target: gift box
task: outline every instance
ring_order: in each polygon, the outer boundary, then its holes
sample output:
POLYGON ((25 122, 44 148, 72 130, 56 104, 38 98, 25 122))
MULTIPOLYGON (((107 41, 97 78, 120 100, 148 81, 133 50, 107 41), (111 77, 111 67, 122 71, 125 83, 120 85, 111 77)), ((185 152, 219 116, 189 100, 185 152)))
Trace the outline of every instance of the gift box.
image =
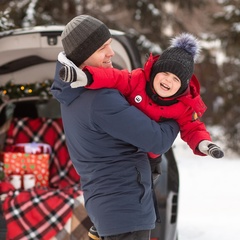
POLYGON ((17 152, 4 152, 0 155, 2 156, 2 160, 4 164, 4 173, 5 177, 9 177, 12 175, 21 175, 22 179, 24 175, 29 174, 34 174, 36 181, 35 186, 48 186, 49 178, 49 163, 50 155, 46 153, 38 154, 27 153, 17 152))
POLYGON ((41 143, 37 143, 34 142, 30 143, 20 143, 15 145, 9 146, 8 147, 8 151, 13 152, 29 153, 36 154, 46 153, 50 154, 51 152, 51 146, 47 144, 41 143))

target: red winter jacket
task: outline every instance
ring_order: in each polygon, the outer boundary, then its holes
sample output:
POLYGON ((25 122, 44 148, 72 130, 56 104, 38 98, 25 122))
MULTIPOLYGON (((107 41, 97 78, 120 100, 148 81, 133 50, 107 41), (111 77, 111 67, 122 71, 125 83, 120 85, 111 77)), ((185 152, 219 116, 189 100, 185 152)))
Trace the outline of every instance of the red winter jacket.
MULTIPOLYGON (((117 89, 126 97, 130 104, 134 105, 147 115, 153 120, 158 121, 169 119, 175 119, 178 123, 180 127, 181 138, 188 144, 195 154, 200 155, 205 155, 198 150, 197 145, 203 140, 207 140, 211 141, 210 135, 206 129, 204 123, 200 121, 199 117, 201 117, 205 111, 206 107, 200 96, 200 85, 195 75, 192 76, 189 86, 185 93, 180 96, 176 97, 177 102, 170 105, 171 106, 160 105, 156 103, 150 98, 146 92, 146 86, 149 81, 151 69, 153 64, 158 58, 158 56, 153 57, 151 54, 143 69, 138 68, 129 73, 127 70, 120 70, 113 68, 99 68, 87 66, 83 70, 88 70, 91 74, 93 78, 93 83, 85 87, 90 89, 109 88, 113 88, 117 89)), ((158 99, 164 100, 162 97, 158 99)))

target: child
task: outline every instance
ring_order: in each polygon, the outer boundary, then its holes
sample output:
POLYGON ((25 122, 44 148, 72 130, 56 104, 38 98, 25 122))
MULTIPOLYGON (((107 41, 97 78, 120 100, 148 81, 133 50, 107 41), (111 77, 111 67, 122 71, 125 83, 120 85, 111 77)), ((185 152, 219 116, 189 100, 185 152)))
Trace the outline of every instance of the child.
MULTIPOLYGON (((211 138, 205 126, 199 119, 205 111, 206 107, 200 96, 200 86, 197 78, 193 75, 194 67, 194 62, 200 52, 199 41, 191 34, 184 33, 172 39, 170 47, 164 51, 159 57, 150 55, 143 69, 136 69, 131 72, 112 68, 108 69, 98 68, 88 66, 83 69, 83 71, 66 58, 63 52, 59 54, 58 59, 64 66, 60 72, 60 76, 64 81, 71 82, 71 88, 84 86, 89 89, 109 88, 113 88, 117 89, 126 97, 130 104, 134 105, 155 121, 163 121, 166 119, 175 119, 178 123, 180 127, 181 138, 188 144, 195 154, 203 156, 209 155, 215 158, 222 158, 224 155, 223 151, 215 144, 211 142, 211 138)), ((158 156, 149 152, 149 158, 154 158, 158 156)))

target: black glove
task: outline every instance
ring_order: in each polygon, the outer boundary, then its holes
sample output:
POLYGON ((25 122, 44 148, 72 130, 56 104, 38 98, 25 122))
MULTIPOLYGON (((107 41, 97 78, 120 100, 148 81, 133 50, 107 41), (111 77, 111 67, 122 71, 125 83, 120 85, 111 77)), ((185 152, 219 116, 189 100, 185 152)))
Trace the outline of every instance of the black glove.
POLYGON ((59 74, 61 79, 66 82, 70 82, 72 84, 70 84, 72 88, 84 87, 85 86, 88 84, 88 79, 86 74, 71 61, 67 58, 64 52, 60 52, 58 55, 58 61, 62 63, 63 65, 63 66, 60 70, 59 74))
POLYGON ((160 165, 162 160, 162 156, 161 155, 156 158, 151 158, 149 157, 150 164, 152 173, 156 173, 161 174, 161 167, 160 165))
POLYGON ((205 154, 213 157, 214 158, 222 158, 224 156, 224 152, 222 151, 220 147, 213 143, 209 141, 205 140, 204 140, 200 142, 198 146, 199 151, 200 151, 205 154))
POLYGON ((209 149, 208 152, 210 156, 214 157, 215 158, 222 158, 224 156, 224 152, 220 149, 221 148, 214 144, 210 144, 208 145, 209 149))

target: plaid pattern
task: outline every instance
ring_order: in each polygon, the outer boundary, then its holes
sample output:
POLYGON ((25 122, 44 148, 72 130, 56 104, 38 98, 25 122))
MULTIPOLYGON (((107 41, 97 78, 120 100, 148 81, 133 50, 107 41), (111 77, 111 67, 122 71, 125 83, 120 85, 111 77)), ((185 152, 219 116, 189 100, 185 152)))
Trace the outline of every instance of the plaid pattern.
POLYGON ((82 194, 78 187, 74 188, 72 187, 59 190, 46 188, 34 188, 30 190, 22 191, 11 191, 3 203, 3 209, 7 225, 8 233, 7 240, 45 240, 50 239, 63 229, 65 225, 72 215, 72 210, 73 210, 76 197, 82 194))
POLYGON ((54 188, 69 186, 79 182, 80 178, 73 166, 68 153, 65 140, 65 135, 63 131, 62 119, 54 119, 42 118, 30 119, 32 118, 20 118, 22 119, 14 118, 12 121, 9 129, 7 135, 5 143, 5 151, 11 151, 12 146, 19 143, 28 143, 32 142, 49 144, 52 148, 52 152, 50 162, 50 167, 49 169, 50 173, 49 180, 50 178, 49 186, 54 188))
POLYGON ((93 225, 89 218, 80 198, 83 196, 79 196, 79 197, 75 199, 74 207, 72 216, 64 227, 55 237, 51 238, 51 240, 89 240, 88 234, 89 228, 93 225))
POLYGON ((86 235, 91 224, 84 207, 76 198, 82 196, 79 186, 80 179, 73 166, 69 156, 65 141, 65 136, 63 130, 62 120, 58 119, 36 118, 37 119, 25 118, 14 118, 12 121, 8 131, 5 143, 4 151, 11 151, 14 145, 20 143, 28 143, 32 142, 49 144, 52 149, 49 171, 50 175, 49 188, 37 187, 29 190, 21 191, 9 191, 6 198, 3 203, 3 210, 5 218, 7 222, 8 234, 7 240, 48 240, 52 238, 64 240, 63 235, 70 239, 87 240, 86 235), (73 230, 76 234, 76 238, 74 236, 73 230))

